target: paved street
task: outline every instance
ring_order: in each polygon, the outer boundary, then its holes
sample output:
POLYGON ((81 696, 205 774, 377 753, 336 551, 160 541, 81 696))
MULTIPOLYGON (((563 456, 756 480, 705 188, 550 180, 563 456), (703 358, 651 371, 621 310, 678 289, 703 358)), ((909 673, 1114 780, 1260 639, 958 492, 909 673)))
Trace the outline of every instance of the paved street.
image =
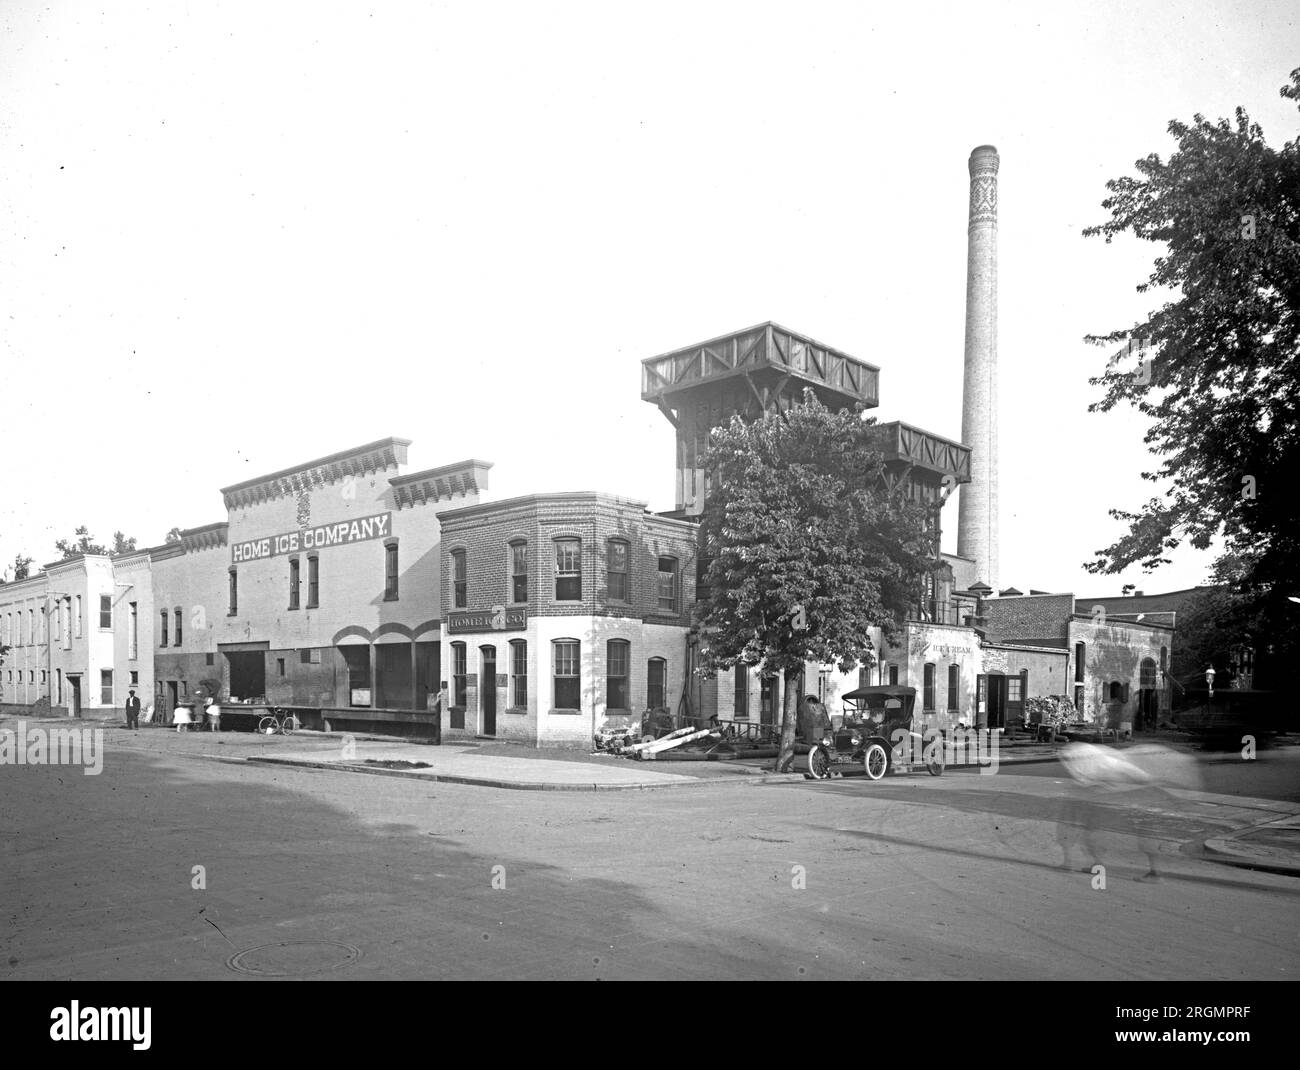
POLYGON ((651 791, 521 791, 204 758, 220 751, 235 759, 302 741, 233 736, 212 738, 109 728, 102 775, 56 766, 0 766, 0 901, 4 908, 2 970, 9 979, 228 978, 269 975, 353 978, 628 978, 1293 979, 1300 974, 1300 880, 1218 866, 1186 852, 1211 835, 1273 817, 1250 800, 1183 801, 1174 809, 1134 809, 1112 799, 1086 805, 1107 877, 1105 890, 1093 890, 1091 874, 1062 870, 1063 845, 1078 841, 1077 811, 1062 808, 1080 789, 1041 766, 996 775, 902 776, 879 782, 765 783, 761 777, 722 776, 706 784, 651 791), (1156 841, 1166 880, 1145 884, 1138 835, 1156 841), (191 888, 201 865, 207 888, 191 888))

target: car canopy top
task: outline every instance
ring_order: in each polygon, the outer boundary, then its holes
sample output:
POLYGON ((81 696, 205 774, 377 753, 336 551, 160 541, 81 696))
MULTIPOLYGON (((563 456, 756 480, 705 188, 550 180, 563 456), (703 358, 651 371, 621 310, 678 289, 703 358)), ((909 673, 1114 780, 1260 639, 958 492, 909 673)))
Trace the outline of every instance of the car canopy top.
POLYGON ((861 687, 840 696, 844 699, 862 701, 874 696, 882 696, 902 698, 915 698, 916 688, 896 685, 876 685, 861 687))

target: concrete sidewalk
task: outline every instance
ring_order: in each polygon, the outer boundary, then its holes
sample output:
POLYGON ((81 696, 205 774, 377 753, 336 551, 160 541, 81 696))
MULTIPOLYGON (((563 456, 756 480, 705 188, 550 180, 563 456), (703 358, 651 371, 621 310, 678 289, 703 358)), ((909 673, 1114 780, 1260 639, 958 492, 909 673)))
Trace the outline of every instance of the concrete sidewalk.
MULTIPOLYGON (((297 739, 271 754, 250 755, 241 760, 254 763, 297 766, 520 790, 584 791, 603 790, 637 790, 704 785, 716 782, 718 777, 672 773, 613 758, 588 761, 478 753, 479 748, 471 744, 448 744, 432 746, 360 738, 346 744, 335 739, 333 747, 296 748, 297 739)), ((742 779, 731 773, 727 780, 742 779)))

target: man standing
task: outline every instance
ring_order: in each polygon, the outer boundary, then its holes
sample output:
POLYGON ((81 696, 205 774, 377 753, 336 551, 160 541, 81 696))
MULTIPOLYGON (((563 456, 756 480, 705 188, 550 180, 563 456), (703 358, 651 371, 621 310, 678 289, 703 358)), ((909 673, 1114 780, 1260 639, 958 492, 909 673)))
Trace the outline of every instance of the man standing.
POLYGON ((134 730, 138 730, 138 723, 141 707, 141 700, 136 696, 136 692, 132 689, 129 693, 126 703, 126 711, 127 725, 128 729, 134 730))

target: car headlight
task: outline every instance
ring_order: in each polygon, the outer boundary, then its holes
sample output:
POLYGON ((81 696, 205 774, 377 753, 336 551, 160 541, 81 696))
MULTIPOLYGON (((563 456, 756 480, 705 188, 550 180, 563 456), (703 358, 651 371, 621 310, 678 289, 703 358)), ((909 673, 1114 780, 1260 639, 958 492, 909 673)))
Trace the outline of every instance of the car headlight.
POLYGON ((832 739, 829 735, 822 737, 822 745, 829 747, 834 743, 832 739))
POLYGON ((851 745, 855 747, 859 746, 862 742, 862 737, 857 733, 853 733, 851 737, 851 745))

